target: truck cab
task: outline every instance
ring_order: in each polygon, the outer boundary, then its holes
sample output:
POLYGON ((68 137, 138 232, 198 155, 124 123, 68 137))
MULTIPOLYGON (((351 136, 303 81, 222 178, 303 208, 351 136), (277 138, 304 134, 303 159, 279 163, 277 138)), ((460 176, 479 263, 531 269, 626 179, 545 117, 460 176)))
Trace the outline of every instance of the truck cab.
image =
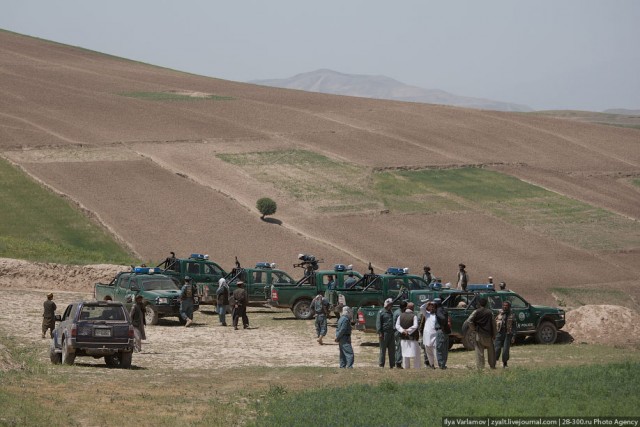
POLYGON ((227 276, 228 274, 220 265, 210 260, 208 255, 199 253, 193 253, 187 258, 168 258, 157 266, 162 268, 162 273, 174 278, 180 286, 184 284, 184 277, 189 276, 197 286, 199 299, 201 304, 211 304, 215 303, 217 286, 219 279, 227 276))
POLYGON ((254 268, 242 268, 236 258, 236 266, 226 278, 231 292, 237 288, 237 282, 241 280, 245 283, 245 288, 247 292, 250 304, 263 304, 267 303, 270 297, 271 287, 273 286, 277 288, 281 286, 293 285, 296 281, 285 272, 276 268, 276 264, 267 262, 257 262, 254 268))
POLYGON ((370 267, 370 273, 366 274, 350 288, 338 289, 338 304, 354 307, 365 306, 382 306, 385 299, 390 298, 394 299, 398 298, 401 293, 405 293, 409 291, 431 291, 429 284, 422 277, 409 274, 409 268, 390 267, 382 274, 375 274, 370 267))

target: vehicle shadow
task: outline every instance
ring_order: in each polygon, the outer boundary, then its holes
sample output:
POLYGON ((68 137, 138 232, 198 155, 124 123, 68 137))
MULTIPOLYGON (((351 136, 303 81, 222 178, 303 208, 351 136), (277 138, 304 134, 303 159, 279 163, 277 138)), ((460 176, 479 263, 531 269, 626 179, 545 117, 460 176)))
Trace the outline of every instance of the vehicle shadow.
POLYGON ((280 321, 284 321, 299 320, 294 316, 290 316, 288 317, 273 317, 272 320, 280 321))
MULTIPOLYGON (((74 365, 80 367, 99 369, 103 369, 107 370, 114 369, 121 369, 121 368, 105 365, 107 364, 96 364, 79 362, 75 362, 74 365)), ((144 367, 133 365, 133 363, 129 369, 130 370, 134 370, 145 371, 149 369, 144 367)))

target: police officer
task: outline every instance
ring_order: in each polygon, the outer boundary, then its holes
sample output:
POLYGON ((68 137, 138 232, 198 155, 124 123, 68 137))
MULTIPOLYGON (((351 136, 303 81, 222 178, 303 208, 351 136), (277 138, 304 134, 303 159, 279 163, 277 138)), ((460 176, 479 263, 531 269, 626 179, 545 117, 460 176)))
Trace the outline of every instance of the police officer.
POLYGON ((45 338, 47 330, 50 330, 50 335, 53 339, 53 331, 55 328, 55 315, 56 305, 53 301, 54 294, 50 292, 47 296, 47 299, 44 303, 44 307, 42 327, 42 338, 45 338))
POLYGON ((237 281, 237 289, 233 290, 234 307, 232 313, 232 317, 234 329, 238 331, 238 324, 239 318, 242 318, 244 330, 249 328, 249 321, 246 313, 246 309, 248 301, 246 290, 244 288, 244 281, 237 281))
POLYGON ((185 282, 181 289, 180 298, 181 298, 180 307, 180 316, 185 322, 185 327, 189 327, 193 321, 194 303, 194 299, 196 295, 197 290, 190 276, 185 276, 185 282))
POLYGON ((387 352, 388 354, 390 368, 394 368, 396 363, 395 350, 395 329, 394 316, 392 310, 391 311, 393 301, 390 297, 384 301, 384 306, 378 313, 376 320, 376 332, 378 333, 380 350, 379 355, 379 366, 384 368, 385 364, 385 358, 387 352))
POLYGON ((323 297, 322 291, 319 291, 316 297, 312 300, 310 308, 315 312, 315 325, 317 336, 317 341, 321 346, 323 343, 323 339, 327 332, 327 319, 329 311, 329 301, 323 297))
POLYGON ((502 352, 503 368, 507 368, 510 354, 510 346, 514 341, 514 333, 516 332, 514 328, 514 315, 511 309, 511 303, 508 301, 504 301, 502 307, 502 308, 496 318, 496 328, 497 334, 494 343, 495 359, 499 360, 502 352))
POLYGON ((339 346, 339 368, 353 368, 354 360, 354 355, 351 343, 351 310, 349 306, 344 306, 337 325, 335 342, 337 342, 339 346))

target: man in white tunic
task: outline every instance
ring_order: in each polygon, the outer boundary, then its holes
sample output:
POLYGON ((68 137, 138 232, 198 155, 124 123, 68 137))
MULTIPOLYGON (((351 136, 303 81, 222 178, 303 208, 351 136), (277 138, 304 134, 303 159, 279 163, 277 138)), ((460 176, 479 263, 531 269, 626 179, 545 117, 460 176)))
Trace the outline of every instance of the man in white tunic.
POLYGON ((420 323, 422 331, 422 337, 425 354, 430 366, 434 369, 437 367, 436 348, 436 323, 435 306, 433 301, 428 301, 419 308, 422 314, 422 318, 420 323))
POLYGON ((418 319, 414 312, 414 304, 409 302, 405 311, 398 318, 396 322, 396 329, 401 335, 401 347, 403 362, 403 368, 407 369, 411 368, 411 359, 414 358, 414 368, 419 369, 421 365, 420 361, 419 334, 419 330, 418 319))

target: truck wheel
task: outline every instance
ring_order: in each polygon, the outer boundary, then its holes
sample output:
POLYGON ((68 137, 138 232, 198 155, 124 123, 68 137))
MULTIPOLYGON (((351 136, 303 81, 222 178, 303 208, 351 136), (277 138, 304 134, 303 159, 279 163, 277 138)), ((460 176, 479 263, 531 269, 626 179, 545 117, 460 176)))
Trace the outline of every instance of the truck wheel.
POLYGON ((467 350, 474 350, 475 348, 476 336, 475 332, 470 329, 472 328, 467 328, 467 329, 464 334, 462 340, 463 347, 467 350))
POLYGON ((61 364, 62 360, 62 354, 55 351, 55 347, 54 340, 51 340, 50 351, 50 359, 53 365, 54 364, 61 364))
POLYGON ((149 325, 157 325, 159 317, 157 312, 151 305, 147 305, 145 309, 145 316, 146 324, 149 325))
POLYGON ((539 326, 537 330, 535 335, 535 339, 538 344, 551 344, 555 343, 557 336, 557 328, 553 323, 548 321, 543 321, 539 326))
POLYGON ((61 362, 66 365, 73 365, 73 364, 75 360, 75 352, 71 352, 71 350, 67 344, 67 339, 65 338, 62 343, 62 347, 61 362))
POLYGON ((124 352, 124 351, 118 353, 120 363, 118 367, 122 369, 130 369, 132 364, 132 356, 133 352, 129 351, 130 352, 124 352))
POLYGON ((294 316, 298 319, 304 320, 308 320, 313 318, 313 314, 310 305, 310 300, 306 299, 301 299, 294 304, 293 309, 294 316))

